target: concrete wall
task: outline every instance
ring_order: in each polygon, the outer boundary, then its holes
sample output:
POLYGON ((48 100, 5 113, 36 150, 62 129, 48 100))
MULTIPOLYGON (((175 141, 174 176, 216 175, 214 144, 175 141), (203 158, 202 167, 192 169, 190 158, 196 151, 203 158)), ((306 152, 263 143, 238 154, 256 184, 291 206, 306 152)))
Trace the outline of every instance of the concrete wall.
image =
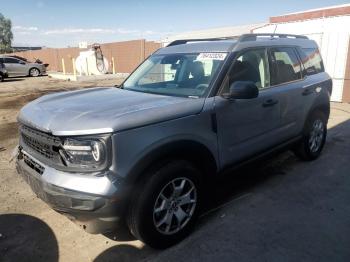
MULTIPOLYGON (((151 41, 147 41, 143 40, 135 40, 102 44, 101 43, 101 48, 104 55, 111 64, 112 58, 114 56, 116 71, 118 73, 130 73, 147 57, 159 48, 161 47, 161 44, 151 41)), ((79 54, 79 52, 85 50, 74 47, 75 48, 46 48, 41 50, 18 52, 11 54, 20 56, 32 61, 37 58, 44 62, 49 64, 48 70, 53 71, 62 71, 62 58, 64 58, 66 71, 68 73, 73 73, 72 58, 76 58, 79 54)), ((112 72, 112 67, 110 64, 109 71, 112 72)))

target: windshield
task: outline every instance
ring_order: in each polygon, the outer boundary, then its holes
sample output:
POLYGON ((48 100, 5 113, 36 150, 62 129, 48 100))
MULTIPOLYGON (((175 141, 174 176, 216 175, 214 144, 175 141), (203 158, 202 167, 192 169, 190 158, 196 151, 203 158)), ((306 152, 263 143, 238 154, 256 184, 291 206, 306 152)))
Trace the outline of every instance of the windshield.
POLYGON ((124 89, 142 92, 174 96, 193 97, 193 98, 205 96, 209 90, 209 86, 215 73, 221 66, 227 54, 228 53, 192 53, 190 54, 177 54, 153 55, 146 60, 123 84, 124 89))

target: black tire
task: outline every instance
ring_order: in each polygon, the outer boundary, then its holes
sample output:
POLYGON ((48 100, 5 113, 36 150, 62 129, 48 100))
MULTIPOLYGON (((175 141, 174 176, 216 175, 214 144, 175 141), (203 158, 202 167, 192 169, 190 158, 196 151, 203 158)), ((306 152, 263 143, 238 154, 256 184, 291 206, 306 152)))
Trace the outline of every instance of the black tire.
POLYGON ((302 140, 296 145, 294 151, 295 155, 301 159, 307 161, 311 161, 317 159, 320 155, 326 141, 327 131, 327 119, 326 114, 321 111, 316 111, 311 114, 306 123, 304 128, 302 140), (314 129, 314 125, 321 122, 323 126, 323 131, 319 131, 320 136, 323 136, 319 139, 319 143, 317 147, 312 147, 312 143, 310 141, 310 137, 311 139, 314 129))
POLYGON ((38 77, 40 74, 40 70, 37 68, 31 68, 29 71, 29 76, 34 77, 38 77))
MULTIPOLYGON (((199 171, 189 162, 181 160, 168 162, 160 168, 154 168, 146 180, 140 184, 130 207, 127 218, 127 223, 131 233, 137 238, 153 248, 162 249, 174 245, 186 237, 192 230, 198 217, 200 206, 200 195, 201 181, 199 171), (155 217, 159 214, 155 212, 161 193, 164 193, 171 181, 181 181, 184 177, 186 181, 190 181, 193 183, 187 182, 190 186, 194 185, 196 196, 196 200, 193 212, 191 216, 185 216, 186 220, 182 228, 178 227, 175 232, 166 234, 160 231, 165 229, 160 226, 156 226, 155 217)), ((170 227, 181 225, 175 214, 178 210, 174 209, 165 211, 164 216, 159 216, 162 222, 167 215, 171 214, 170 227)), ((179 208, 182 212, 187 209, 179 208)), ((166 229, 168 224, 164 223, 165 225, 166 229)), ((174 206, 170 203, 169 207, 174 206)))
POLYGON ((3 82, 4 80, 4 78, 2 74, 0 74, 0 82, 3 82))

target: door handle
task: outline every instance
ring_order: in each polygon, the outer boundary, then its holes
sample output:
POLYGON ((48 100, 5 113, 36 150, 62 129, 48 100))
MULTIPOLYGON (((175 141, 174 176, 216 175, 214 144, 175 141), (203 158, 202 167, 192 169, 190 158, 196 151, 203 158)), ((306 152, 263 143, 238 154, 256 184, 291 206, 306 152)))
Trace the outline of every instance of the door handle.
POLYGON ((264 107, 268 107, 273 106, 278 103, 278 100, 276 99, 269 99, 265 101, 264 101, 262 105, 264 107))
POLYGON ((302 95, 305 96, 309 95, 313 93, 313 89, 309 88, 307 88, 303 90, 302 95))

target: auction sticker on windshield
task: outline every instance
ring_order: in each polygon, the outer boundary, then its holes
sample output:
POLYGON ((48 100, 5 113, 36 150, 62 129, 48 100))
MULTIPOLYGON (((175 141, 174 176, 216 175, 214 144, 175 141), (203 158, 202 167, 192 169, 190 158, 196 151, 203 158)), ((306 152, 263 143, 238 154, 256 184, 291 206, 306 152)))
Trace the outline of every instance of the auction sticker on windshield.
POLYGON ((227 54, 225 53, 200 53, 197 58, 197 60, 224 60, 227 54))

